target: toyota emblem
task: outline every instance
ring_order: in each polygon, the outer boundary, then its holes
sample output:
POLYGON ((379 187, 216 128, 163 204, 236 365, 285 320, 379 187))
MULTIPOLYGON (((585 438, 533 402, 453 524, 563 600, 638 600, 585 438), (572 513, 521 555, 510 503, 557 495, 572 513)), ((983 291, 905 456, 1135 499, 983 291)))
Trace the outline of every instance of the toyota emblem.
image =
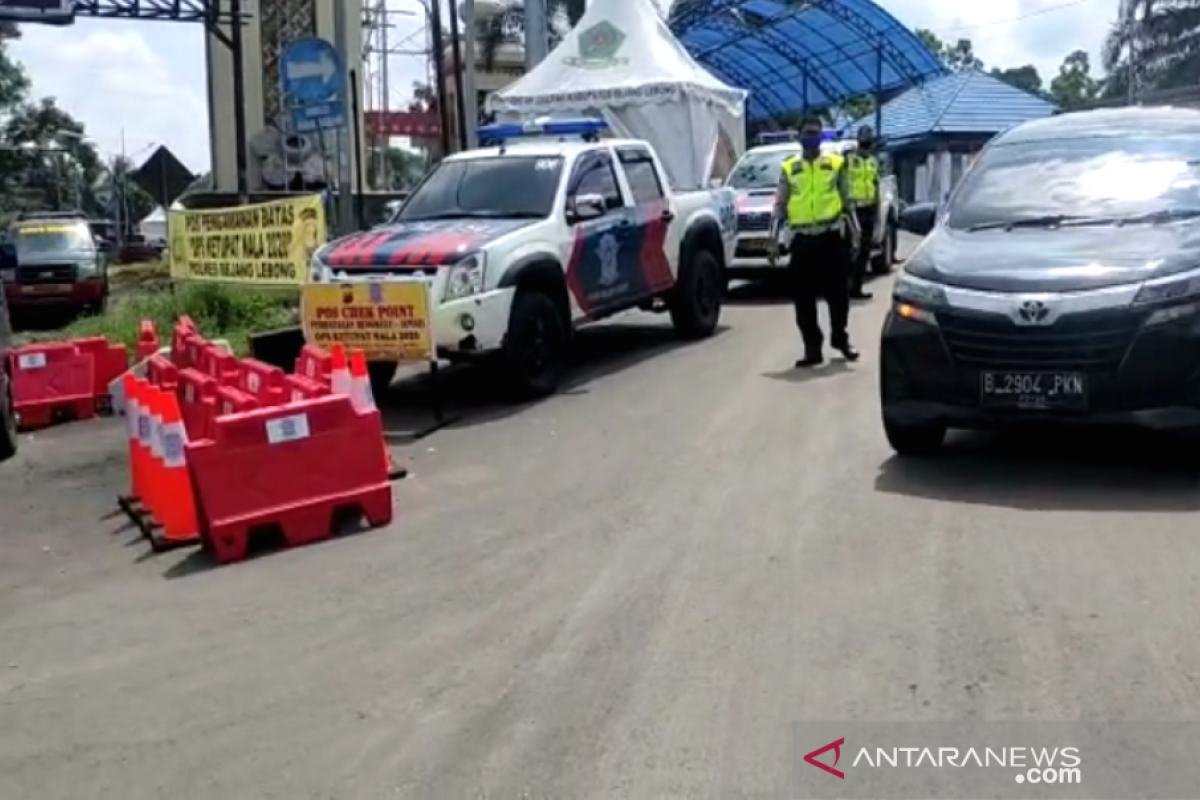
POLYGON ((1041 324, 1045 322, 1050 313, 1050 309, 1041 301, 1037 300, 1027 300, 1020 305, 1018 309, 1018 314, 1020 318, 1024 323, 1034 325, 1041 324))

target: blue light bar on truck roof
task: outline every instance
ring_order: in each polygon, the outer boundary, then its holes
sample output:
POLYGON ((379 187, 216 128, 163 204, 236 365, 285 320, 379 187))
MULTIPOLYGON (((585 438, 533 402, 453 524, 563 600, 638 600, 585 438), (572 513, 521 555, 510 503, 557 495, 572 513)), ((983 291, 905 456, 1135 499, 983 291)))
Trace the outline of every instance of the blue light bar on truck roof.
POLYGON ((526 137, 564 136, 597 137, 608 129, 608 123, 602 119, 581 118, 568 120, 552 120, 523 123, 499 123, 479 127, 477 133, 480 142, 501 143, 511 139, 526 137))
POLYGON ((789 143, 798 141, 798 134, 794 131, 779 131, 775 132, 764 132, 759 134, 758 139, 758 143, 764 145, 789 143))
MULTIPOLYGON (((777 131, 775 132, 764 132, 759 134, 757 141, 759 145, 766 145, 798 142, 798 133, 794 131, 777 131)), ((834 131, 826 130, 822 132, 821 140, 827 142, 836 140, 837 136, 834 131)))

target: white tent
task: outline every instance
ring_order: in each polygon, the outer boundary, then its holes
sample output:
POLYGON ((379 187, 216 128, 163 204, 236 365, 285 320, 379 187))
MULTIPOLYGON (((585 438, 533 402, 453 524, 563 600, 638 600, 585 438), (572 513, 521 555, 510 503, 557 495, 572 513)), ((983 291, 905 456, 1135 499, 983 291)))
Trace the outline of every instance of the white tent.
POLYGON ((524 77, 488 98, 488 108, 502 118, 556 116, 585 113, 601 113, 616 135, 644 139, 655 145, 674 187, 682 190, 706 187, 711 178, 725 176, 745 147, 744 109, 747 91, 726 85, 698 65, 671 32, 652 0, 592 0, 580 21, 546 59, 524 77))
MULTIPOLYGON (((149 214, 138 223, 138 232, 149 241, 167 241, 168 216, 160 204, 149 214)), ((172 205, 172 210, 180 210, 184 207, 177 202, 172 205)))

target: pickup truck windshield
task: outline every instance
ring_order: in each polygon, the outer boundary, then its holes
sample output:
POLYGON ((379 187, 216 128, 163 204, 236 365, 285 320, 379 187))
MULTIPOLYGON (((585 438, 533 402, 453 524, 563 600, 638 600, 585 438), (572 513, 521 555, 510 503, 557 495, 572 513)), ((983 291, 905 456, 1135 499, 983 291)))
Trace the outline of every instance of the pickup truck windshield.
POLYGON ((774 188, 779 180, 784 160, 793 156, 800 150, 781 150, 756 153, 752 152, 748 153, 736 164, 727 184, 730 188, 741 190, 768 189, 774 188))
POLYGON ((1054 228, 1067 222, 1139 220, 1162 221, 1162 215, 1175 209, 1200 207, 1200 142, 1193 138, 1176 135, 1109 135, 992 145, 983 152, 951 199, 948 222, 951 229, 980 230, 1031 227, 1054 228))
POLYGON ((543 218, 551 215, 563 168, 563 159, 559 157, 501 155, 493 157, 443 161, 415 191, 393 220, 397 222, 455 218, 543 218))
POLYGON ((94 252, 95 244, 89 228, 86 223, 75 223, 67 224, 48 222, 23 224, 13 228, 9 239, 15 246, 19 260, 21 259, 94 252))

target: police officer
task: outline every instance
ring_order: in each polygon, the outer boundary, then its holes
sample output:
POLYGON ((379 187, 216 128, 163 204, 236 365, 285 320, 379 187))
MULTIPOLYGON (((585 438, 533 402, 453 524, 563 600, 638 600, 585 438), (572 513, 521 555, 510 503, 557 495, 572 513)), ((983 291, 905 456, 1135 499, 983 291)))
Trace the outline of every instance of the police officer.
MULTIPOLYGON (((848 333, 849 283, 854 243, 859 240, 858 222, 851 210, 848 181, 843 158, 838 154, 820 152, 823 123, 819 117, 809 116, 802 121, 799 131, 802 152, 784 162, 777 190, 771 228, 771 239, 776 249, 785 223, 790 237, 788 274, 793 293, 796 320, 805 348, 804 357, 796 362, 796 367, 812 367, 823 363, 823 336, 819 322, 817 297, 823 295, 829 308, 831 345, 848 361, 856 361, 860 354, 851 344, 848 333)), ((778 250, 772 249, 772 261, 778 250)))
POLYGON ((874 132, 870 126, 861 126, 857 136, 857 148, 847 156, 847 169, 851 200, 858 223, 860 234, 850 280, 850 297, 853 301, 870 299, 872 295, 863 289, 879 212, 879 172, 878 161, 874 153, 874 132))

